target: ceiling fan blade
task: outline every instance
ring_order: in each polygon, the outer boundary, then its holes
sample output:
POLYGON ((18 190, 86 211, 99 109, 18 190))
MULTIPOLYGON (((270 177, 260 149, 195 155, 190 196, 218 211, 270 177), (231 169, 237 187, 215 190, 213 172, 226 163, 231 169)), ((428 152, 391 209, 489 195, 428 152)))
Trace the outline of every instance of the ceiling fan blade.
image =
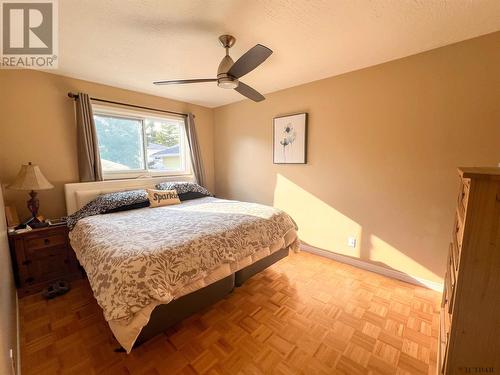
POLYGON ((265 100, 265 97, 251 87, 245 84, 240 81, 238 86, 233 90, 235 90, 244 96, 256 102, 259 102, 265 100))
POLYGON ((189 79, 187 80, 179 80, 161 81, 157 81, 153 82, 154 84, 159 85, 181 84, 197 83, 208 82, 215 82, 218 80, 216 79, 189 79))
POLYGON ((236 78, 240 78, 248 73, 264 62, 273 52, 272 50, 262 45, 257 44, 240 57, 232 66, 227 73, 228 74, 236 78))

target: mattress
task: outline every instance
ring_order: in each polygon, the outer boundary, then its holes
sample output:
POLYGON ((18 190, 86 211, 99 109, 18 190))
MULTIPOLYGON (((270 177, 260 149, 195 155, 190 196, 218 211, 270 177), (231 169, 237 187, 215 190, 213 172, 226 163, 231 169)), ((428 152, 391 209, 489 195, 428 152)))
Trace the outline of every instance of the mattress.
POLYGON ((77 257, 87 273, 95 298, 103 310, 106 319, 120 344, 129 352, 141 330, 148 322, 153 309, 160 304, 169 302, 219 280, 283 248, 298 249, 298 242, 295 223, 286 213, 272 207, 251 203, 224 200, 207 197, 188 201, 172 206, 139 209, 109 214, 92 216, 80 220, 70 233, 70 240, 77 257))

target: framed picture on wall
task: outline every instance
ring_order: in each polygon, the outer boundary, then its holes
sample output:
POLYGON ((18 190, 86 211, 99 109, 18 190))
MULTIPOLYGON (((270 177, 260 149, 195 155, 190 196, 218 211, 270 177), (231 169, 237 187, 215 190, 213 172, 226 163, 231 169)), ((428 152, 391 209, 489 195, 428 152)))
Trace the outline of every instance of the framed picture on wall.
POLYGON ((273 163, 278 164, 307 164, 307 113, 300 113, 298 114, 289 115, 273 118, 273 163))

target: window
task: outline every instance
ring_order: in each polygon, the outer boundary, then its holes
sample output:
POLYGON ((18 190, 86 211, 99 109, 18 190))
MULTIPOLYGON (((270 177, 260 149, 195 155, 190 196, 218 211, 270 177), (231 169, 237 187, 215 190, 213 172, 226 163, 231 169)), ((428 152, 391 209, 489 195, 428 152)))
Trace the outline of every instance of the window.
POLYGON ((188 144, 186 139, 184 118, 159 115, 155 113, 131 111, 94 105, 94 117, 98 140, 103 175, 106 179, 134 177, 145 175, 177 175, 190 173, 188 144))

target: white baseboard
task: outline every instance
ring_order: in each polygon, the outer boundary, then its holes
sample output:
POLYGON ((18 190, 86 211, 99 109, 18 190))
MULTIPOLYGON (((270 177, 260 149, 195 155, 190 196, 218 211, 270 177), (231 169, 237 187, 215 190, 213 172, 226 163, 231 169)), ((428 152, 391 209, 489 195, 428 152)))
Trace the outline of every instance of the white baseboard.
POLYGON ((16 290, 16 321, 17 341, 16 339, 17 344, 16 351, 17 351, 16 356, 16 370, 15 368, 16 375, 20 375, 21 373, 21 354, 20 345, 21 337, 20 324, 19 303, 19 298, 16 290))
POLYGON ((353 258, 332 252, 324 250, 305 244, 301 244, 300 248, 304 251, 325 257, 337 261, 344 263, 392 278, 416 285, 422 286, 438 292, 443 292, 443 284, 407 274, 403 272, 378 265, 361 260, 362 259, 353 258))

